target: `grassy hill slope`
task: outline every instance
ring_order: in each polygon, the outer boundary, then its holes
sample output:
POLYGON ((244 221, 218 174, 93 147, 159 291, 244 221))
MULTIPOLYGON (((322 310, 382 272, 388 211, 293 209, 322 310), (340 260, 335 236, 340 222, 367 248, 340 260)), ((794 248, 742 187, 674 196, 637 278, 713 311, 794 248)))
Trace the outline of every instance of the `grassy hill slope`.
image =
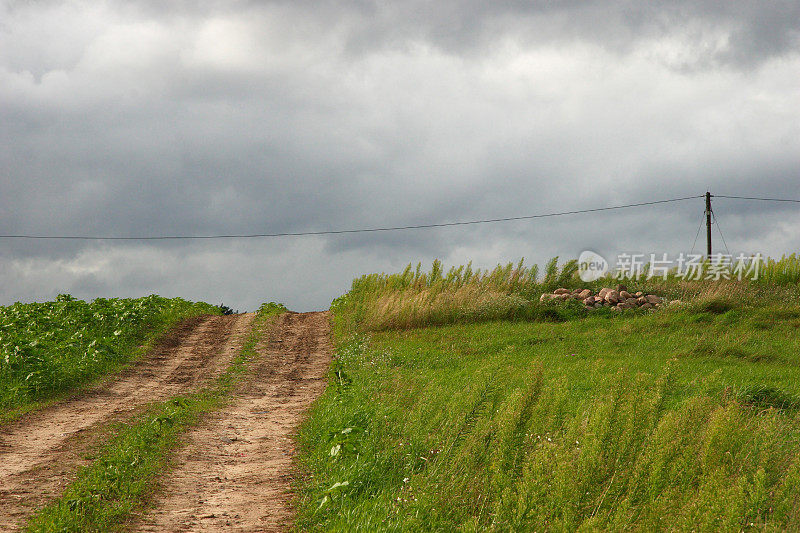
POLYGON ((366 277, 355 281, 353 290, 334 304, 337 353, 329 386, 301 430, 301 467, 307 474, 299 486, 299 529, 337 530, 566 530, 582 529, 777 530, 800 529, 800 303, 796 286, 758 285, 750 283, 651 283, 645 288, 685 302, 654 312, 583 311, 578 305, 538 304, 538 294, 557 284, 579 284, 568 268, 540 279, 512 267, 503 273, 487 273, 468 283, 451 281, 441 273, 415 285, 409 275, 366 277))

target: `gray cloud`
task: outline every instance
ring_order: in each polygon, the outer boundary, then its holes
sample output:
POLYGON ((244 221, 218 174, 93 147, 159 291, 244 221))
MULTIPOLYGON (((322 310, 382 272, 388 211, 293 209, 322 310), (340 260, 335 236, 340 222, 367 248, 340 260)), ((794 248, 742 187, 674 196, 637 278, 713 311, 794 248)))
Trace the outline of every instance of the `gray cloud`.
POLYGON ((800 5, 790 0, 766 3, 756 1, 718 2, 685 1, 668 3, 653 1, 630 2, 621 0, 573 1, 562 2, 536 1, 485 2, 478 0, 433 2, 420 1, 385 3, 356 1, 342 3, 296 2, 278 3, 285 8, 290 5, 305 14, 312 10, 322 15, 325 21, 346 21, 347 49, 358 55, 380 48, 404 47, 413 42, 431 43, 453 54, 483 53, 498 41, 514 39, 533 45, 548 43, 590 42, 619 53, 629 53, 644 41, 680 34, 695 57, 684 57, 692 66, 714 63, 749 67, 768 59, 796 50, 800 33, 800 5))
MULTIPOLYGON (((667 9, 653 2, 548 3, 194 2, 8 2, 0 5, 0 221, 3 233, 116 235, 201 234, 301 231, 432 223, 569 210, 712 192, 717 193, 795 197, 800 167, 800 110, 796 101, 799 7, 793 2, 672 3, 667 9)), ((437 258, 487 265, 524 256, 539 263, 554 255, 570 256, 590 247, 607 254, 628 250, 688 250, 703 208, 699 201, 657 208, 485 226, 266 241, 122 243, 0 240, 0 302, 50 297, 66 290, 85 296, 163 292, 253 308, 260 299, 281 299, 299 308, 324 307, 360 272, 399 269, 406 263, 437 258), (263 291, 252 290, 251 279, 263 284, 263 291)), ((797 249, 797 209, 783 205, 718 200, 720 220, 730 246, 776 254, 797 249)))

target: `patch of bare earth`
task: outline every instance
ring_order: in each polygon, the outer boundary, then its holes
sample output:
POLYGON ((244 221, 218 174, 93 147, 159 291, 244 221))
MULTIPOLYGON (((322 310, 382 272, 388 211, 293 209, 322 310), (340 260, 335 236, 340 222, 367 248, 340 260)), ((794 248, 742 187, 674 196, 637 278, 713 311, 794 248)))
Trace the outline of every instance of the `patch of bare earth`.
POLYGON ((101 384, 74 398, 27 415, 21 419, 0 428, 0 531, 9 531, 21 525, 34 511, 58 495, 73 478, 78 466, 88 463, 87 455, 101 444, 108 423, 127 419, 147 404, 194 390, 202 383, 221 373, 240 350, 251 328, 254 314, 200 317, 184 321, 163 339, 141 360, 122 373, 112 381, 101 384))
POLYGON ((328 313, 288 313, 280 316, 267 341, 257 346, 259 358, 226 407, 210 415, 203 425, 192 430, 186 437, 186 444, 175 458, 176 468, 169 473, 155 497, 154 508, 130 524, 131 531, 282 531, 290 525, 291 515, 289 490, 294 449, 292 436, 305 411, 325 388, 325 375, 331 356, 328 313))

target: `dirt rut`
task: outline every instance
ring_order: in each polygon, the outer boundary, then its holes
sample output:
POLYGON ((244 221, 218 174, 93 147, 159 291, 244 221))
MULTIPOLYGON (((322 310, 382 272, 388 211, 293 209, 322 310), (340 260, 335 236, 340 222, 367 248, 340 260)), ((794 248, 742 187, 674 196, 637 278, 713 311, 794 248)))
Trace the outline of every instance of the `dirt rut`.
POLYGON ((331 356, 328 313, 288 313, 280 317, 268 340, 257 347, 260 357, 245 381, 238 387, 233 401, 226 407, 210 416, 202 426, 191 431, 176 458, 176 467, 168 475, 155 499, 154 508, 128 526, 132 531, 283 531, 290 523, 289 489, 291 465, 294 449, 291 437, 304 412, 325 387, 325 375, 331 356))
POLYGON ((110 422, 124 420, 146 404, 196 389, 199 384, 221 373, 243 344, 252 324, 254 314, 198 317, 183 322, 138 362, 109 383, 102 384, 77 397, 26 416, 20 420, 0 428, 0 531, 9 531, 17 527, 37 508, 59 493, 72 478, 77 467, 87 463, 86 454, 98 444, 103 435, 102 428, 110 422))

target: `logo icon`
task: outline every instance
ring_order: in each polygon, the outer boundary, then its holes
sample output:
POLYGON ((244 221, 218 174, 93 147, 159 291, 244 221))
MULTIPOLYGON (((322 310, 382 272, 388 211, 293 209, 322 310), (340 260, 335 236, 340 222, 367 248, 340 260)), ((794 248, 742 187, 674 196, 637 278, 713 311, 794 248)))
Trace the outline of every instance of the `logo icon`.
POLYGON ((597 253, 588 250, 581 253, 578 260, 578 273, 582 281, 587 282, 594 281, 604 276, 608 271, 609 266, 606 260, 597 253))

